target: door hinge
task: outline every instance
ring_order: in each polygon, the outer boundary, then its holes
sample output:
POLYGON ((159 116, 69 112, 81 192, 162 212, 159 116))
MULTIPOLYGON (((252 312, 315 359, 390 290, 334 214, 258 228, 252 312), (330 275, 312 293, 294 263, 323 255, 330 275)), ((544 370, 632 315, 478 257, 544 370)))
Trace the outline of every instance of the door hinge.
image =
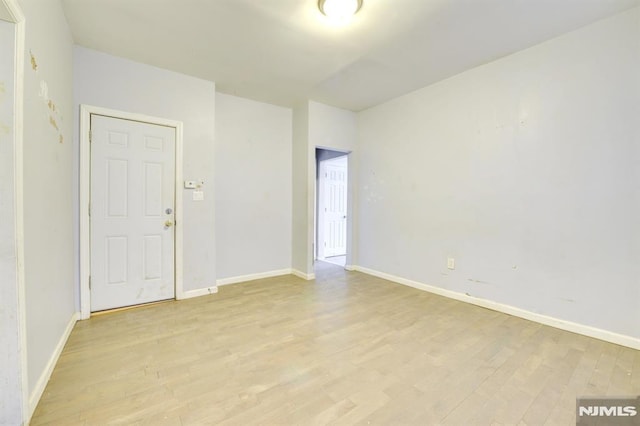
POLYGON ((88 284, 90 290, 91 289, 92 281, 91 276, 89 276, 88 280, 88 284))
POLYGON ((89 202, 88 207, 88 214, 90 218, 91 215, 91 205, 89 202))
POLYGON ((88 133, 89 139, 89 143, 92 143, 92 132, 93 131, 89 130, 89 135, 88 133))

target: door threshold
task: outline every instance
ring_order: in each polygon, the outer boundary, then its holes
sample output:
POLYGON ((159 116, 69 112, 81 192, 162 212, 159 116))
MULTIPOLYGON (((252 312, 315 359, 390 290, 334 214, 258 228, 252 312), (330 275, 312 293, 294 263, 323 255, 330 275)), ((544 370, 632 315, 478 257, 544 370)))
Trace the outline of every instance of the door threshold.
POLYGON ((140 304, 114 308, 100 311, 93 312, 92 311, 90 315, 91 317, 114 313, 139 308, 146 307, 154 305, 161 304, 174 301, 176 299, 166 299, 164 300, 156 301, 140 304))

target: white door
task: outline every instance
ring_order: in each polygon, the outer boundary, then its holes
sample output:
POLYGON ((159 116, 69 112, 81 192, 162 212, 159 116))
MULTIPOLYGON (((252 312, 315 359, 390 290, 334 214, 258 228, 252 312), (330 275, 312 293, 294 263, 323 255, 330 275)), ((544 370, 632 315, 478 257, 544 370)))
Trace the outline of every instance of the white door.
POLYGON ((323 161, 324 182, 323 201, 324 231, 324 257, 338 256, 346 254, 346 235, 347 199, 347 156, 335 159, 323 161))
POLYGON ((174 277, 175 140, 175 128, 97 115, 91 115, 91 200, 90 209, 91 231, 91 312, 167 299, 175 298, 174 277))

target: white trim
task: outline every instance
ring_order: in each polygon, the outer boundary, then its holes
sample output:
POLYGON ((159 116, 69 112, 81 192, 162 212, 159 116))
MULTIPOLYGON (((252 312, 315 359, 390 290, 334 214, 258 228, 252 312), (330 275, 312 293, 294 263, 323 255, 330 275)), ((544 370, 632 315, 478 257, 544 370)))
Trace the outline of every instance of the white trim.
MULTIPOLYGON (((325 238, 326 234, 325 225, 325 209, 323 209, 324 205, 325 192, 325 171, 326 165, 325 161, 321 161, 317 160, 316 163, 317 164, 315 186, 315 206, 314 210, 315 218, 315 228, 314 230, 315 242, 314 246, 315 250, 315 260, 324 260, 325 256, 325 238)), ((316 152, 317 148, 313 151, 316 152)))
POLYGON ((80 105, 80 163, 79 167, 80 191, 79 215, 80 221, 80 281, 81 319, 88 319, 91 313, 89 281, 90 271, 90 220, 88 212, 88 207, 90 200, 90 151, 89 136, 91 115, 93 114, 172 127, 176 129, 175 178, 175 259, 175 299, 184 299, 183 282, 183 189, 182 185, 183 175, 183 122, 140 114, 120 111, 87 105, 80 105))
POLYGON ((232 277, 219 279, 217 281, 217 286, 222 286, 245 282, 250 281, 261 279, 274 277, 292 274, 292 269, 288 268, 289 269, 284 269, 265 272, 232 277))
POLYGON ((307 274, 301 271, 294 269, 290 272, 294 275, 305 280, 314 280, 315 278, 315 273, 313 273, 307 274))
POLYGON ((631 348, 636 349, 640 349, 640 339, 592 327, 585 325, 548 316, 489 300, 478 298, 461 293, 429 285, 360 266, 354 266, 354 270, 370 275, 385 279, 390 281, 449 298, 479 306, 489 309, 518 317, 549 326, 631 348))
POLYGON ((353 265, 345 265, 344 269, 348 271, 356 271, 357 269, 357 267, 353 265))
POLYGON ((25 17, 17 0, 0 0, 3 4, 14 24, 15 35, 14 46, 14 99, 13 112, 14 120, 13 125, 14 147, 14 212, 16 271, 16 278, 18 305, 17 319, 18 327, 21 386, 22 418, 24 424, 28 424, 30 419, 28 369, 27 345, 26 296, 24 256, 24 166, 23 162, 24 132, 24 95, 25 17))
POLYGON ((184 282, 183 267, 183 239, 184 227, 183 204, 183 193, 184 189, 183 184, 183 126, 182 122, 174 122, 176 131, 175 176, 176 181, 175 186, 175 207, 174 218, 175 222, 174 247, 174 263, 175 296, 176 300, 183 298, 184 293, 183 286, 184 282))
MULTIPOLYGON (((29 398, 28 419, 30 420, 51 376, 56 364, 69 337, 80 315, 77 311, 71 317, 64 332, 54 350, 45 368, 39 378, 29 398)), ((27 420, 24 424, 28 424, 27 420)))
POLYGON ((216 285, 217 286, 183 292, 181 297, 178 299, 187 299, 217 293, 218 291, 218 287, 262 279, 294 274, 295 275, 306 280, 311 280, 315 279, 315 274, 309 274, 307 275, 289 268, 285 269, 277 270, 245 275, 219 279, 217 281, 216 285))
POLYGON ((178 300, 182 300, 192 298, 218 293, 218 287, 216 286, 209 287, 200 289, 185 291, 182 292, 178 300))

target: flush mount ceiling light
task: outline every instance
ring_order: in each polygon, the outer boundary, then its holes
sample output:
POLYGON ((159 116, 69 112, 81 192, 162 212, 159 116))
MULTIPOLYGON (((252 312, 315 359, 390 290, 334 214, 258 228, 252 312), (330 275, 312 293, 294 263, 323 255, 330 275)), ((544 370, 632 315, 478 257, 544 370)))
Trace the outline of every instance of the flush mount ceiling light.
POLYGON ((318 0, 318 9, 331 20, 339 21, 343 21, 347 20, 360 10, 362 6, 363 0, 318 0))

